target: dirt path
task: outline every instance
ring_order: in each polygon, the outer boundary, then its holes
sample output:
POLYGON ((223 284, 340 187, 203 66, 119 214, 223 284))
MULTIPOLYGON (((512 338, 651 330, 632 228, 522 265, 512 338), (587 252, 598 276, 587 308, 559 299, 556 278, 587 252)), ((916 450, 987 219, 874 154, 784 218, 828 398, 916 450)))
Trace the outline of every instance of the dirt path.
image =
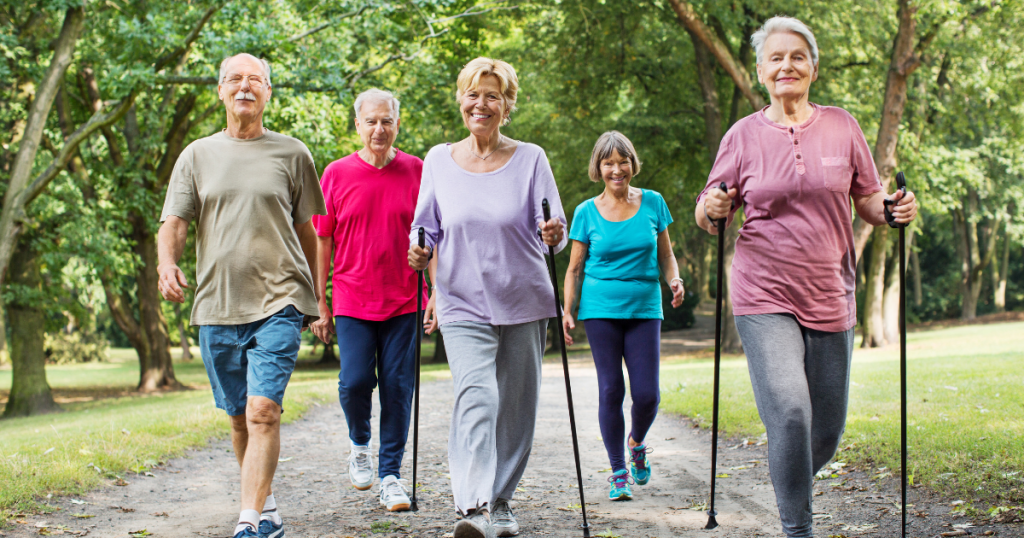
MULTIPOLYGON (((701 531, 707 515, 687 507, 704 502, 709 474, 708 438, 679 417, 661 415, 648 436, 656 476, 649 485, 636 488, 634 502, 612 503, 606 499, 608 467, 597 424, 597 383, 593 368, 573 367, 573 377, 588 510, 594 534, 609 530, 622 537, 715 536, 776 536, 774 500, 764 470, 763 456, 750 463, 748 450, 723 451, 722 466, 752 466, 748 471, 736 471, 717 501, 722 529, 713 532, 701 531)), ((450 494, 446 445, 452 399, 451 380, 424 383, 420 452, 420 512, 394 515, 381 508, 374 493, 356 491, 348 484, 346 461, 348 445, 345 421, 338 404, 325 405, 309 412, 304 418, 283 428, 281 459, 274 488, 291 537, 364 536, 442 536, 451 532, 455 519, 450 494)), ((51 532, 88 532, 90 536, 124 537, 143 529, 155 536, 229 536, 238 510, 237 480, 238 470, 228 442, 222 440, 153 471, 154 477, 135 476, 126 487, 107 486, 82 498, 86 505, 65 498, 54 503, 63 509, 48 516, 32 516, 7 536, 37 535, 36 523, 45 522, 51 532), (88 519, 71 518, 72 513, 96 516, 88 519)), ((533 456, 514 505, 524 536, 582 536, 575 526, 581 522, 579 510, 569 508, 578 502, 561 367, 546 364, 533 456)), ((407 457, 403 475, 411 476, 411 457, 407 457)))

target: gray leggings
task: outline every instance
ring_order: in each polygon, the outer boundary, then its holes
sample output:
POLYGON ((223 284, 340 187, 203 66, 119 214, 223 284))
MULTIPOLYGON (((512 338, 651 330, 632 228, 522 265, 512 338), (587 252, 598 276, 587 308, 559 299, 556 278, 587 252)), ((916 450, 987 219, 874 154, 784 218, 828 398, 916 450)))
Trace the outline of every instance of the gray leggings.
POLYGON ((541 379, 541 363, 546 337, 547 319, 514 325, 495 325, 471 322, 453 322, 441 326, 454 384, 455 401, 450 429, 448 448, 453 497, 458 511, 462 514, 488 506, 499 498, 511 500, 527 465, 533 442, 541 379))
POLYGON ((759 415, 767 430, 769 453, 769 467, 784 532, 791 538, 813 537, 812 504, 812 488, 815 475, 834 455, 843 434, 847 412, 849 377, 854 335, 853 329, 834 334, 802 327, 791 314, 760 314, 735 317, 736 325, 743 343, 759 415))

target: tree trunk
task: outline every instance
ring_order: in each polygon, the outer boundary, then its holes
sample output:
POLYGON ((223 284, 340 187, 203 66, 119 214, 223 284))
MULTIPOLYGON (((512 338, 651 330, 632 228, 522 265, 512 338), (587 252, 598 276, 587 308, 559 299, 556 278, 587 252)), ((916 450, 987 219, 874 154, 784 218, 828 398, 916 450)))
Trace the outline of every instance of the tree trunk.
POLYGON ((1011 241, 1008 234, 1004 232, 1003 240, 1001 261, 999 265, 998 276, 994 288, 994 303, 997 312, 1004 312, 1006 309, 1006 292, 1009 262, 1010 247, 1011 241))
POLYGON ((867 267, 867 285, 863 318, 863 336, 862 347, 881 347, 886 344, 883 321, 883 301, 886 254, 888 250, 888 226, 881 226, 874 229, 871 255, 867 267))
POLYGON ((720 40, 710 28, 705 25, 689 2, 681 0, 668 0, 676 14, 679 24, 685 28, 695 40, 699 41, 714 57, 740 90, 755 111, 764 107, 766 103, 761 95, 756 89, 745 65, 736 59, 727 45, 720 40))
POLYGON ((25 218, 25 191, 29 184, 43 131, 59 87, 72 58, 75 45, 84 25, 84 8, 78 7, 67 10, 61 31, 54 45, 54 53, 44 76, 36 88, 34 97, 29 106, 25 130, 19 144, 4 197, 2 213, 0 217, 0 286, 4 282, 8 268, 22 230, 22 225, 25 218))
POLYGON ((961 207, 954 210, 954 223, 957 239, 957 251, 961 261, 961 271, 960 288, 962 299, 961 319, 968 320, 975 319, 985 270, 994 257, 996 231, 999 225, 998 216, 988 222, 987 226, 983 226, 982 233, 987 229, 993 230, 985 236, 983 241, 979 241, 979 225, 974 217, 978 212, 978 193, 973 187, 967 187, 967 197, 962 200, 961 207), (982 246, 986 247, 982 253, 982 246))
MULTIPOLYGON (((339 358, 335 350, 335 346, 336 338, 332 337, 331 341, 327 344, 324 345, 324 349, 318 364, 327 365, 339 365, 339 358)), ((319 341, 316 338, 314 342, 319 341)))
POLYGON ((136 225, 134 237, 136 244, 134 249, 141 262, 136 271, 137 290, 140 318, 140 327, 145 336, 148 352, 145 356, 140 355, 140 377, 138 391, 147 392, 180 388, 180 384, 176 381, 170 351, 170 340, 165 319, 161 309, 161 297, 158 290, 157 255, 156 237, 145 227, 136 225))
POLYGON ((701 257, 699 264, 700 269, 697 276, 697 292, 701 303, 709 303, 714 301, 710 291, 710 276, 714 255, 714 249, 709 241, 706 240, 702 242, 701 257))
POLYGON ((179 303, 174 303, 173 307, 177 322, 177 327, 179 331, 179 335, 180 345, 182 349, 182 360, 188 361, 193 359, 190 348, 189 337, 187 331, 187 327, 181 313, 181 307, 179 303))
POLYGON ((446 351, 442 335, 440 331, 435 331, 433 335, 435 342, 435 348, 433 356, 430 362, 432 364, 437 364, 448 363, 446 351))
POLYGON ((741 225, 740 219, 736 218, 731 226, 727 229, 726 233, 724 258, 725 262, 725 281, 723 285, 723 318, 722 351, 726 353, 743 353, 743 346, 736 327, 731 298, 731 275, 736 243, 741 225))
MULTIPOLYGON (((61 410, 54 401, 46 377, 43 344, 44 340, 45 312, 37 303, 29 299, 23 303, 17 300, 8 305, 11 316, 11 333, 12 383, 10 395, 4 411, 4 417, 27 416, 61 410)), ((14 252, 10 266, 11 281, 35 293, 43 293, 38 254, 26 241, 22 241, 22 247, 14 252)))
MULTIPOLYGON (((898 342, 899 336, 899 298, 900 294, 899 265, 899 247, 897 242, 894 246, 894 253, 890 261, 886 276, 886 282, 883 301, 883 309, 884 337, 887 342, 898 342)), ((906 229, 906 250, 911 252, 914 235, 913 229, 906 229)))
POLYGON ((913 276, 913 297, 914 305, 918 307, 922 305, 923 300, 922 285, 922 277, 919 256, 916 249, 911 248, 909 254, 913 276))
MULTIPOLYGON (((908 79, 921 63, 921 58, 915 51, 914 41, 917 22, 914 16, 918 8, 910 6, 910 0, 898 0, 898 30, 893 42, 893 51, 887 77, 881 119, 875 146, 873 152, 873 157, 884 191, 888 191, 889 184, 894 175, 898 164, 896 154, 899 137, 899 130, 906 104, 908 79)), ((860 259, 871 235, 873 227, 857 216, 854 223, 855 258, 860 259)))
POLYGON ((3 302, 2 296, 0 296, 0 365, 4 364, 10 360, 8 349, 7 347, 6 308, 3 302))

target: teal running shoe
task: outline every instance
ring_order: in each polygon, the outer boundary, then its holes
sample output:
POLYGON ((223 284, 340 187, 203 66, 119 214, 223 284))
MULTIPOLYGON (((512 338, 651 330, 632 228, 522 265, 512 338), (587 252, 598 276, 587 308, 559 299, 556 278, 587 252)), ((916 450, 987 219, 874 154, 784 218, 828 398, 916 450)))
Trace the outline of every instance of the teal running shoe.
POLYGON ((647 454, 653 451, 644 444, 642 444, 630 449, 630 469, 633 480, 638 485, 643 485, 649 482, 651 475, 651 470, 650 463, 647 458, 647 454))
POLYGON ((609 499, 613 501, 623 501, 632 500, 632 493, 629 483, 633 480, 625 469, 614 473, 609 478, 610 486, 609 499))

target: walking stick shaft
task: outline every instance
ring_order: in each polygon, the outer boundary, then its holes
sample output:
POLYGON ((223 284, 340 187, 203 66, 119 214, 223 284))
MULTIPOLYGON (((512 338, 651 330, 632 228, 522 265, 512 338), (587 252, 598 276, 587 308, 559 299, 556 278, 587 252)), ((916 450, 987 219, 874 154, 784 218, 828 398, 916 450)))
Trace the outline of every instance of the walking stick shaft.
MULTIPOLYGON (((717 262, 715 352, 714 361, 713 386, 712 454, 711 469, 711 486, 708 515, 709 517, 705 529, 713 529, 719 526, 716 519, 717 513, 714 507, 715 501, 717 466, 717 451, 719 412, 720 364, 722 336, 723 283, 724 279, 724 247, 726 218, 722 218, 715 222, 717 230, 717 262)), ((727 187, 723 181, 718 188, 727 192, 727 187)))
MULTIPOLYGON (((416 346, 415 357, 415 370, 414 409, 413 442, 413 453, 412 494, 410 502, 410 511, 417 511, 418 507, 416 493, 417 489, 418 453, 418 438, 420 390, 421 353, 423 325, 423 299, 424 273, 421 269, 418 273, 418 283, 416 291, 417 303, 417 310, 415 332, 415 342, 416 346)), ((425 230, 421 227, 418 232, 418 246, 422 249, 425 245, 425 230)))
MULTIPOLYGON (((579 451, 577 432, 575 422, 574 409, 565 340, 564 328, 562 324, 562 315, 557 278, 554 247, 549 245, 548 250, 549 267, 551 280, 554 292, 555 310, 555 322, 558 329, 558 333, 567 398, 571 432, 582 516, 583 522, 581 526, 584 538, 590 538, 590 529, 587 519, 586 506, 579 451)), ((542 202, 542 207, 545 223, 550 219, 550 207, 546 197, 542 202)))
MULTIPOLYGON (((900 338, 900 394, 901 426, 901 536, 906 537, 907 516, 906 518, 907 496, 907 364, 906 341, 906 288, 905 284, 906 262, 905 224, 896 222, 889 208, 897 202, 887 198, 884 202, 886 220, 890 227, 898 228, 899 272, 899 308, 898 319, 900 338)), ((898 172, 895 178, 897 188, 905 197, 907 192, 904 172, 898 172)))

